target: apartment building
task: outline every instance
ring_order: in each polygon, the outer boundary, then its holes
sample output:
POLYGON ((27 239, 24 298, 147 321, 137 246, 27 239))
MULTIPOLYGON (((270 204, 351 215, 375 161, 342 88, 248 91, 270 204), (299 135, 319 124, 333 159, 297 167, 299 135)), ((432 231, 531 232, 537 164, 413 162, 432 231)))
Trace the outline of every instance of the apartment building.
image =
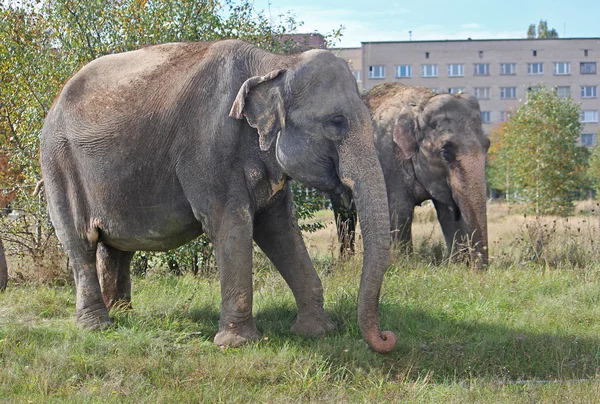
POLYGON ((408 85, 423 86, 438 92, 467 92, 473 94, 480 102, 483 126, 486 131, 509 118, 511 112, 526 98, 527 93, 541 84, 556 89, 559 96, 570 97, 581 106, 582 135, 580 140, 583 145, 591 146, 596 143, 599 126, 600 97, 600 76, 598 69, 600 62, 600 38, 567 38, 561 39, 456 40, 446 41, 363 42, 360 48, 332 49, 334 53, 350 64, 361 91, 366 91, 383 82, 401 82, 408 85))

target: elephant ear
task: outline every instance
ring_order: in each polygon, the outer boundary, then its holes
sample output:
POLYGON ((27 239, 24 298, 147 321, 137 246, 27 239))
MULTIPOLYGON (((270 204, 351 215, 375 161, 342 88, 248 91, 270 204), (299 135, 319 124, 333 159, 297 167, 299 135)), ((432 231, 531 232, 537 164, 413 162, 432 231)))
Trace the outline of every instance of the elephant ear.
POLYGON ((285 69, 273 71, 264 76, 255 76, 250 78, 245 81, 239 90, 232 106, 229 116, 236 119, 241 119, 245 117, 250 126, 257 129, 259 134, 259 141, 260 149, 264 151, 268 150, 284 125, 285 115, 281 93, 277 78, 281 74, 285 72, 285 69))
POLYGON ((393 136, 394 142, 398 145, 402 152, 402 158, 406 160, 410 159, 417 153, 419 148, 415 133, 415 115, 413 111, 414 105, 410 105, 404 106, 396 120, 393 131, 393 136))

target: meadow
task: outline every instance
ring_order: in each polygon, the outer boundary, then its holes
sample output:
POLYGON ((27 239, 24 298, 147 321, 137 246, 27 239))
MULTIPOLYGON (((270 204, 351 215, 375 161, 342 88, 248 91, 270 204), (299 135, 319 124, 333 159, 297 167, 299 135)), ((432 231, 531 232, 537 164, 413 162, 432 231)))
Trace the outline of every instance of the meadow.
POLYGON ((483 272, 444 260, 442 238, 432 207, 418 207, 414 226, 415 252, 409 256, 396 253, 382 288, 380 309, 382 328, 396 332, 399 343, 393 352, 384 356, 370 351, 361 338, 356 319, 356 305, 362 254, 339 260, 331 212, 321 211, 317 217, 329 226, 305 237, 325 290, 325 309, 338 326, 336 332, 321 338, 298 337, 288 331, 296 315, 293 296, 278 273, 259 250, 255 249, 254 281, 254 313, 264 338, 241 348, 223 350, 211 343, 218 326, 220 297, 218 277, 214 271, 200 277, 170 275, 158 267, 145 276, 133 278, 133 311, 112 310, 115 326, 104 332, 87 332, 74 325, 74 287, 68 282, 13 281, 0 297, 0 401, 5 402, 328 402, 477 402, 510 403, 549 402, 597 402, 600 395, 600 218, 597 201, 579 202, 576 216, 564 218, 526 216, 519 207, 491 203, 488 211, 491 266, 483 272))

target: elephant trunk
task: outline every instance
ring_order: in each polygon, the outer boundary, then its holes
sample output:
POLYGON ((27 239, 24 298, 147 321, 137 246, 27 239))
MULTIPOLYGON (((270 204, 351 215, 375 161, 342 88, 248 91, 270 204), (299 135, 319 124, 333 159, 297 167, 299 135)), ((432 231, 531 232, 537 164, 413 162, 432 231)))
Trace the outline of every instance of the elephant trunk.
POLYGON ((390 230, 388 204, 383 174, 373 145, 370 119, 366 116, 361 129, 363 133, 351 132, 340 146, 339 155, 340 178, 352 191, 360 222, 363 239, 364 250, 363 267, 360 284, 358 303, 358 322, 364 339, 373 350, 380 353, 390 352, 396 345, 396 335, 390 331, 380 331, 378 310, 379 302, 379 296, 385 272, 389 264, 390 254, 390 230))
POLYGON ((470 251, 474 252, 469 258, 474 261, 477 268, 482 269, 486 268, 488 264, 488 245, 487 222, 486 192, 485 169, 485 156, 475 156, 466 158, 461 161, 461 166, 451 178, 453 193, 453 198, 460 210, 462 219, 464 222, 464 232, 467 237, 471 247, 470 251))
POLYGON ((5 256, 5 252, 2 241, 0 238, 0 291, 4 290, 6 288, 8 281, 8 275, 7 264, 5 256))

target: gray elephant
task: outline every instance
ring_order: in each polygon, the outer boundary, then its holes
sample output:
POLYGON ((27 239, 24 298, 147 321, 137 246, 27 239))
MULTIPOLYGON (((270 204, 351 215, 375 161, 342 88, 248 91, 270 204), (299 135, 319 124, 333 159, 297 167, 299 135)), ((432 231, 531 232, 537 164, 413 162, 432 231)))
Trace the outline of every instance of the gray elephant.
POLYGON ((298 311, 292 332, 305 335, 320 335, 334 328, 324 311, 322 285, 312 265, 297 224, 288 179, 293 178, 329 194, 354 194, 363 229, 365 253, 358 303, 359 323, 363 336, 373 350, 384 353, 394 348, 396 340, 393 332, 378 330, 378 299, 383 276, 389 262, 389 226, 387 200, 383 175, 375 152, 370 114, 361 100, 348 64, 324 50, 315 50, 288 56, 272 54, 236 39, 209 43, 178 43, 152 46, 135 51, 101 57, 81 69, 65 86, 47 116, 41 137, 41 164, 50 217, 73 266, 77 294, 76 313, 78 324, 91 329, 103 329, 111 324, 107 310, 118 301, 130 302, 130 262, 135 250, 164 250, 177 247, 206 232, 213 241, 220 275, 222 302, 219 330, 213 341, 220 346, 235 346, 260 337, 252 315, 252 240, 256 241, 287 282, 295 297, 298 311))
MULTIPOLYGON (((485 163, 490 141, 482 131, 479 103, 475 98, 467 94, 437 94, 425 88, 411 87, 398 83, 385 83, 373 89, 362 98, 370 111, 373 119, 376 150, 384 172, 389 204, 392 238, 395 243, 409 251, 412 247, 411 240, 411 228, 415 206, 428 199, 433 201, 449 252, 458 253, 453 255, 473 260, 478 267, 485 267, 488 261, 487 236, 485 163), (474 247, 469 251, 461 251, 457 246, 469 242, 474 247)), ((356 213, 344 211, 339 197, 332 197, 336 217, 342 213, 346 222, 356 220, 356 213)), ((349 238, 338 226, 338 232, 343 243, 349 238)), ((353 228, 353 224, 346 224, 347 227, 353 228)))

